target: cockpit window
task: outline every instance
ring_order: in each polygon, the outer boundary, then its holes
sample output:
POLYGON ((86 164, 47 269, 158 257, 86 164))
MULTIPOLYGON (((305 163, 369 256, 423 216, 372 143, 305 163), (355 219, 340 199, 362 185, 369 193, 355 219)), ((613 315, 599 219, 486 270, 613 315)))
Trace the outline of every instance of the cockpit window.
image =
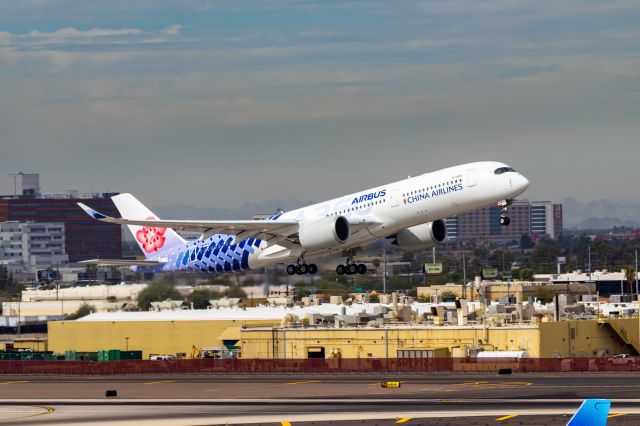
POLYGON ((509 167, 500 167, 502 168, 498 168, 493 172, 497 175, 499 175, 508 172, 515 172, 515 170, 513 168, 509 167))

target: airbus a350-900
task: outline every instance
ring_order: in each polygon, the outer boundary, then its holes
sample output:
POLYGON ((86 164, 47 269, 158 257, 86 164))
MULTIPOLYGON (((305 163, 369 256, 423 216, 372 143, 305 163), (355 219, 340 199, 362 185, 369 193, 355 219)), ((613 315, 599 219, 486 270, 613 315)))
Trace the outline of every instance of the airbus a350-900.
POLYGON ((432 247, 446 239, 445 218, 496 204, 500 210, 499 224, 509 226, 508 208, 512 199, 525 191, 529 185, 529 180, 504 163, 489 161, 471 163, 447 168, 347 195, 287 212, 281 212, 263 220, 161 220, 129 193, 117 195, 111 198, 123 218, 108 217, 79 202, 79 204, 90 216, 101 221, 128 226, 146 257, 144 260, 96 259, 87 262, 111 265, 141 267, 151 271, 195 271, 217 273, 233 272, 260 268, 277 263, 288 263, 286 270, 290 274, 317 273, 317 264, 309 262, 324 256, 346 253, 346 262, 337 266, 337 274, 366 274, 366 265, 355 262, 352 255, 354 249, 387 237, 406 251, 432 247), (179 232, 198 233, 200 237, 193 240, 185 240, 179 232))

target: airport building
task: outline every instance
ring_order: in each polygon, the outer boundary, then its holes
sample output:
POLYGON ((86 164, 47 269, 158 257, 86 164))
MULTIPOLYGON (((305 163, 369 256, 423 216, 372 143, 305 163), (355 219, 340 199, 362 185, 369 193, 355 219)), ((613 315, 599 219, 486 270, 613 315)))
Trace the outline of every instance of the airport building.
POLYGON ((65 266, 68 262, 68 257, 65 251, 65 228, 63 223, 51 222, 28 223, 12 222, 0 222, 0 264, 5 264, 12 273, 21 274, 23 278, 37 279, 37 272, 52 266, 65 266))
POLYGON ((640 354, 640 326, 636 304, 622 305, 578 304, 564 300, 561 307, 565 319, 554 322, 554 305, 492 304, 485 307, 476 302, 400 304, 396 302, 389 305, 364 303, 284 307, 272 307, 134 312, 105 312, 93 314, 75 321, 53 321, 48 323, 48 349, 58 354, 71 350, 82 352, 94 352, 106 349, 141 350, 145 359, 155 355, 170 355, 178 357, 190 357, 194 348, 211 347, 234 348, 238 357, 249 359, 372 358, 474 357, 480 351, 501 352, 520 351, 531 357, 603 357, 623 353, 640 354))
POLYGON ((494 241, 515 240, 519 241, 522 235, 529 235, 534 241, 544 236, 557 240, 562 234, 562 205, 544 201, 515 200, 509 208, 508 216, 512 219, 509 226, 503 226, 499 224, 500 210, 495 206, 480 209, 446 219, 448 241, 494 241))
POLYGON ((97 210, 106 214, 119 216, 117 210, 110 197, 115 193, 93 194, 84 196, 75 191, 57 194, 42 194, 40 188, 39 175, 19 173, 10 176, 11 194, 0 196, 0 222, 8 222, 60 224, 64 230, 64 246, 69 262, 98 258, 122 258, 122 233, 121 226, 97 221, 88 216, 77 206, 77 202, 82 202, 97 210))

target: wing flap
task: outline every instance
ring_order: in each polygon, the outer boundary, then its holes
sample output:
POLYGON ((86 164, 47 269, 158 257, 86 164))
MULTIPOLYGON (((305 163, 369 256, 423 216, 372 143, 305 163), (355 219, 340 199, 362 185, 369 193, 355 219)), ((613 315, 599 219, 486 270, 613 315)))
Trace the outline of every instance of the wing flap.
POLYGON ((110 266, 157 266, 164 265, 167 261, 155 260, 137 260, 115 259, 92 259, 78 262, 78 263, 83 264, 92 264, 110 266))

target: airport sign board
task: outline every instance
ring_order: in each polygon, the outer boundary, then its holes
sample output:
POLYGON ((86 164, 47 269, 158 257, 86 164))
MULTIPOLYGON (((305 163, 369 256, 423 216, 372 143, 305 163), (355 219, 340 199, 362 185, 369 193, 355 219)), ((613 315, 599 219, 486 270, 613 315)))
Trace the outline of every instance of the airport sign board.
POLYGON ((498 272, 497 268, 486 268, 482 270, 482 275, 484 279, 492 278, 496 278, 498 276, 498 272))
POLYGON ((435 275, 442 274, 443 270, 443 264, 441 263, 425 263, 424 266, 424 270, 427 275, 435 275))

